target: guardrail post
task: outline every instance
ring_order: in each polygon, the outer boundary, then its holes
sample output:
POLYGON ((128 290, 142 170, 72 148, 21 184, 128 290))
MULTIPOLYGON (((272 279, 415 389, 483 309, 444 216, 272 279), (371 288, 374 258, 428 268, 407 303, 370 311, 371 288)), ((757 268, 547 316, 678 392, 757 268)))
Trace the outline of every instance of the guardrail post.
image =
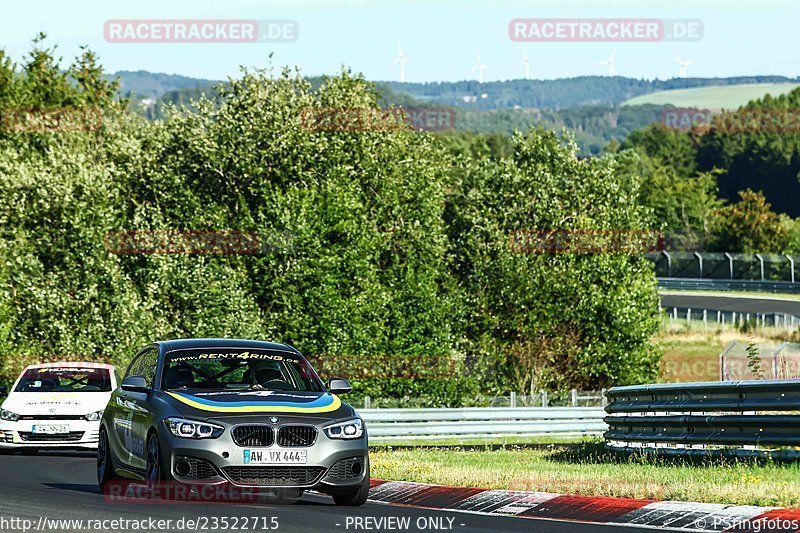
POLYGON ((511 408, 517 407, 517 399, 516 392, 512 391, 510 393, 510 407, 513 407, 511 408))
POLYGON ((764 281, 765 279, 764 260, 762 255, 760 254, 755 254, 755 257, 759 259, 760 265, 760 277, 761 281, 764 281))
POLYGON ((545 390, 540 391, 540 392, 542 400, 542 407, 548 407, 549 400, 548 398, 548 394, 546 390, 545 390))
POLYGON ((703 279, 703 259, 700 253, 698 252, 694 252, 695 257, 698 259, 699 271, 699 278, 703 279))
POLYGON ((734 263, 733 258, 731 254, 726 252, 724 255, 728 258, 729 262, 730 278, 732 281, 734 278, 734 263))
POLYGON ((371 399, 368 395, 364 397, 364 408, 366 409, 370 409, 371 407, 371 399))
POLYGON ((572 407, 577 407, 578 405, 578 393, 577 389, 573 388, 572 390, 571 388, 571 403, 572 407))

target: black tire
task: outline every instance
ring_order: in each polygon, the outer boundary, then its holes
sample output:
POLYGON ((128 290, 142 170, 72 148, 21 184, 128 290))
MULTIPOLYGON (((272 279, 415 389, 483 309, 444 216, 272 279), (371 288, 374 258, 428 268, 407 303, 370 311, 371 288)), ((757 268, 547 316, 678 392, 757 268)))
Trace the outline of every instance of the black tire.
POLYGON ((147 442, 147 454, 145 476, 145 483, 148 491, 152 497, 159 499, 166 499, 166 490, 163 482, 167 479, 167 473, 164 467, 164 462, 157 433, 153 432, 149 436, 147 442))
POLYGON ((353 488, 335 491, 331 493, 332 498, 337 506, 361 506, 365 504, 369 496, 370 482, 370 473, 369 460, 367 457, 365 479, 361 485, 353 488))
POLYGON ((303 489, 292 489, 280 488, 274 491, 275 498, 272 503, 281 504, 294 504, 298 502, 302 497, 305 492, 303 489))
POLYGON ((120 480, 115 471, 109 442, 106 430, 101 428, 99 436, 97 455, 97 480, 100 489, 104 494, 110 482, 120 480))

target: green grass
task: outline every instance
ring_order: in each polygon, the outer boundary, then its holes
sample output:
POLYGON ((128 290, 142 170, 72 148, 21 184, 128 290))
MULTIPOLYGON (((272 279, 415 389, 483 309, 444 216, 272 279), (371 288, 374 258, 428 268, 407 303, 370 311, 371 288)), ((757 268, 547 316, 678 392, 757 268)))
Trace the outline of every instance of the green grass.
POLYGON ((554 436, 524 437, 509 436, 505 437, 468 438, 458 437, 448 437, 432 439, 400 439, 375 443, 370 438, 370 445, 382 448, 391 447, 403 448, 408 447, 444 446, 491 447, 517 445, 549 445, 571 443, 580 443, 587 437, 583 436, 568 436, 556 435, 554 436))
POLYGON ((749 460, 706 459, 701 461, 634 456, 630 457, 605 450, 598 439, 571 446, 557 445, 534 448, 511 447, 503 449, 454 449, 436 448, 376 449, 370 452, 372 476, 377 478, 459 486, 552 492, 557 493, 749 505, 800 507, 800 464, 749 460))
POLYGON ((704 109, 736 109, 752 100, 761 98, 768 93, 774 96, 787 93, 800 85, 798 84, 786 83, 782 84, 756 84, 721 86, 702 87, 698 88, 661 91, 638 96, 626 101, 621 105, 643 105, 647 104, 664 105, 671 104, 677 107, 692 107, 704 109))

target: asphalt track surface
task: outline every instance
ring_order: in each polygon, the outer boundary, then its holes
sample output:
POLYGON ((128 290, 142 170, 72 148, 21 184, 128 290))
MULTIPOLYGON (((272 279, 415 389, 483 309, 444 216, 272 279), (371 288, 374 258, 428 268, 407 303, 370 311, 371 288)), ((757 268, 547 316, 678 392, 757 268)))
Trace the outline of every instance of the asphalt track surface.
POLYGON ((729 296, 694 294, 670 294, 661 294, 661 305, 663 309, 681 308, 704 309, 743 313, 774 313, 795 315, 800 316, 800 300, 781 299, 777 296, 767 296, 763 297, 753 296, 737 296, 733 294, 729 296))
MULTIPOLYGON (((247 531, 317 532, 356 531, 432 531, 497 532, 501 531, 578 532, 653 531, 649 529, 559 521, 501 517, 394 506, 368 502, 365 506, 357 508, 336 507, 328 496, 306 495, 296 504, 198 504, 171 502, 149 504, 111 503, 100 493, 95 482, 95 459, 92 453, 76 452, 48 452, 30 455, 0 454, 0 531, 21 531, 21 521, 14 523, 10 519, 31 520, 31 531, 98 531, 94 529, 60 528, 46 527, 52 519, 115 520, 171 519, 174 524, 166 531, 193 531, 197 529, 176 528, 177 520, 220 517, 258 517, 277 518, 278 529, 251 528, 247 531), (354 521, 357 517, 377 519, 381 517, 410 517, 409 528, 379 528, 373 520, 370 528, 355 528, 354 521), (433 527, 418 527, 416 521, 427 522, 433 518, 433 527), (41 517, 45 517, 42 528, 37 530, 41 517), (452 517, 452 528, 446 527, 452 517)), ((232 529, 213 529, 210 520, 205 531, 235 531, 232 529)), ((134 529, 118 529, 113 531, 143 531, 134 529)))

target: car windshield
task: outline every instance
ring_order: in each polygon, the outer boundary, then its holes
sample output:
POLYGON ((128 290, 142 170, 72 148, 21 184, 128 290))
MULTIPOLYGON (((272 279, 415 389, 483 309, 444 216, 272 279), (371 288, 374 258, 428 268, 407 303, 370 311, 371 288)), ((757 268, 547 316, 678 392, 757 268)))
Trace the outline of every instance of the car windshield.
POLYGON ((15 388, 15 392, 110 392, 112 388, 110 372, 107 368, 95 368, 75 366, 63 367, 31 368, 25 371, 15 388))
POLYGON ((179 350, 166 353, 162 381, 162 390, 193 389, 244 389, 290 391, 325 391, 322 383, 314 370, 303 357, 288 352, 214 348, 208 349, 179 350))

